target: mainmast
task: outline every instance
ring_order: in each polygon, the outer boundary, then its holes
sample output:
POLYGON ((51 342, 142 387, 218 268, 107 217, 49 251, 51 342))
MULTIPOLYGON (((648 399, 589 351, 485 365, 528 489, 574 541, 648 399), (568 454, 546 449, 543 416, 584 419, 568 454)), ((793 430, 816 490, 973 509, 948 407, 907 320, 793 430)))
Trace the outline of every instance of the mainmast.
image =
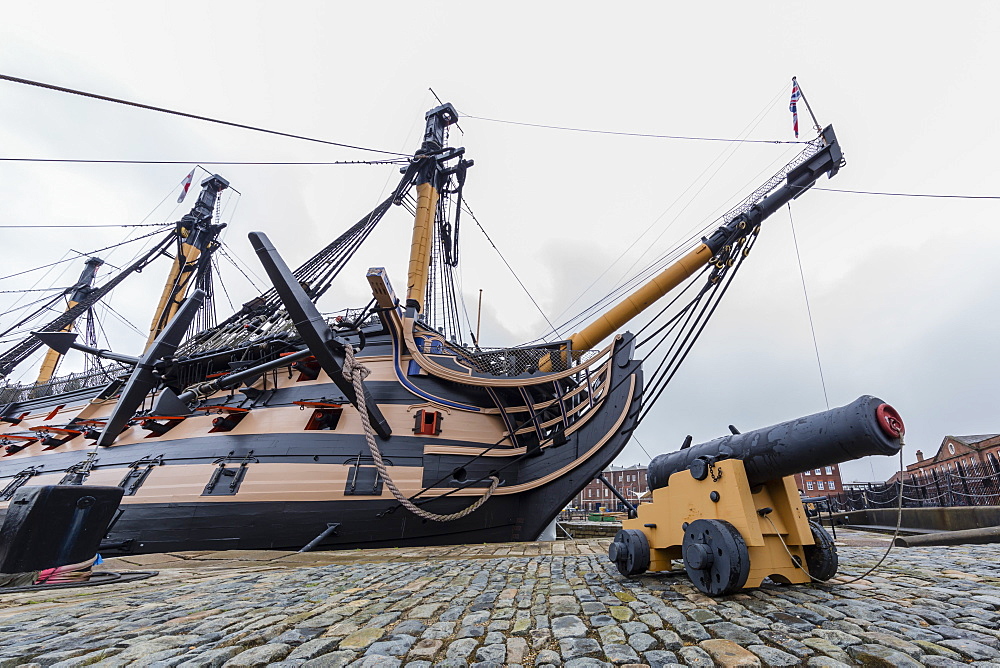
MULTIPOLYGON (((94 290, 93 285, 97 270, 104 262, 100 258, 92 257, 87 259, 85 267, 76 284, 66 290, 64 294, 68 295, 68 301, 66 311, 70 311, 80 303, 94 290)), ((50 347, 40 367, 39 374, 36 380, 36 384, 45 384, 51 379, 62 356, 60 352, 50 347)), ((62 330, 66 331, 71 330, 74 323, 70 322, 62 330)))
POLYGON ((201 183, 202 189, 197 202, 189 214, 185 215, 177 224, 176 235, 179 241, 177 254, 163 290, 151 323, 149 336, 146 345, 147 349, 176 313, 186 296, 193 276, 203 260, 202 256, 206 251, 210 253, 217 247, 216 238, 226 224, 212 224, 213 213, 219 193, 229 186, 229 181, 218 175, 212 175, 201 183))

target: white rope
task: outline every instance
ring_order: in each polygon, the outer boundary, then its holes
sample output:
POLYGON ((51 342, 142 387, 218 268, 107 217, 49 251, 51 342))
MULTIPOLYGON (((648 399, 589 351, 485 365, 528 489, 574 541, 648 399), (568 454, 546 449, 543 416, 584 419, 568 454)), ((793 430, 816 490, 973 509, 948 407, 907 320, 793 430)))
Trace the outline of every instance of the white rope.
POLYGON ((389 475, 376 441, 367 409, 363 381, 371 373, 368 368, 355 361, 353 347, 349 344, 345 344, 345 363, 343 371, 344 377, 352 382, 357 398, 357 408, 360 414, 368 445, 377 470, 396 499, 401 505, 418 516, 432 521, 447 522, 462 518, 477 510, 490 498, 499 485, 501 480, 496 476, 490 476, 491 484, 481 497, 465 509, 448 515, 439 515, 422 509, 401 493, 389 475))

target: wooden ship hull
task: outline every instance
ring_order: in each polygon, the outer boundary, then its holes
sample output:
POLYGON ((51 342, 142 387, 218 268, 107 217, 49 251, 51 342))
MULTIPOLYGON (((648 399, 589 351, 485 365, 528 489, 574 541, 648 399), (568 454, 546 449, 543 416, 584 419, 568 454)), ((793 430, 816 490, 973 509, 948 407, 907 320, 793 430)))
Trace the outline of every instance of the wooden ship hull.
MULTIPOLYGON (((454 521, 438 522, 420 518, 399 506, 372 464, 358 412, 346 403, 323 370, 311 381, 287 365, 249 387, 251 395, 223 392, 205 402, 203 410, 182 420, 156 421, 170 428, 162 435, 134 423, 93 459, 94 443, 85 428, 92 417, 105 417, 114 402, 59 395, 25 402, 19 409, 32 411, 16 426, 19 432, 35 430, 42 438, 15 454, 0 458, 0 479, 8 483, 2 495, 9 498, 18 482, 32 485, 65 484, 121 485, 127 491, 102 550, 108 554, 223 549, 301 549, 333 522, 340 525, 318 545, 323 549, 425 545, 534 540, 583 487, 614 460, 628 440, 641 397, 641 362, 632 359, 628 339, 619 339, 587 371, 592 383, 563 401, 569 424, 565 444, 538 447, 534 423, 521 428, 519 441, 530 445, 512 446, 504 440, 509 423, 528 413, 487 404, 489 391, 430 378, 404 375, 413 358, 400 352, 397 341, 385 334, 373 336, 357 359, 372 371, 366 383, 394 433, 381 447, 391 477, 407 497, 426 489, 426 510, 445 515, 460 511, 481 496, 490 483, 469 484, 499 467, 502 484, 478 510, 454 521), (48 425, 84 431, 53 447, 44 445, 48 425), (338 417, 334 429, 309 429, 321 410, 338 417), (415 420, 437 413, 436 433, 415 433, 415 420), (235 415, 241 419, 229 432, 217 432, 214 421, 235 415)), ((543 399, 532 405, 540 414, 547 408, 543 399)))

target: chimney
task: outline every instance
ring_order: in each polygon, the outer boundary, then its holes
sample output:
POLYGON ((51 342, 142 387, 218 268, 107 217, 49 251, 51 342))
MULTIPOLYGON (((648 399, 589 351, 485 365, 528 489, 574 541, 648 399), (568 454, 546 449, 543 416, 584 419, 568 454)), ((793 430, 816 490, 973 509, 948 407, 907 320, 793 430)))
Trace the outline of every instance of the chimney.
POLYGON ((921 450, 917 450, 916 453, 917 462, 921 462, 924 458, 923 454, 921 450))

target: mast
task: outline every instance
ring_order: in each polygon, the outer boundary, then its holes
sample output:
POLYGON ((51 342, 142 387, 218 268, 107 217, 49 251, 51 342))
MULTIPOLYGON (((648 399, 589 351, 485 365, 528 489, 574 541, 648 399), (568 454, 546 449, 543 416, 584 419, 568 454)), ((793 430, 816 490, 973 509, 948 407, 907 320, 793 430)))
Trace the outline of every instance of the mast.
POLYGON ((406 306, 422 313, 425 306, 427 284, 430 266, 435 217, 439 196, 448 174, 442 167, 442 162, 456 155, 443 156, 445 128, 458 121, 458 114, 452 104, 446 103, 425 113, 426 127, 422 147, 414 156, 422 162, 416 179, 417 203, 412 236, 408 274, 406 306))
POLYGON ((150 326, 150 331, 146 346, 149 347, 158 335, 175 315, 189 288, 191 279, 199 265, 202 253, 211 252, 217 247, 216 238, 225 225, 211 223, 218 194, 229 186, 229 181, 218 175, 212 175, 201 183, 202 189, 197 202, 190 212, 178 221, 175 233, 179 241, 178 251, 164 287, 150 326))
POLYGON ((621 300, 592 323, 569 338, 571 350, 589 350, 615 332, 710 261, 723 261, 719 256, 720 252, 738 248, 740 240, 753 232, 763 220, 810 188, 823 173, 833 178, 844 160, 832 126, 826 126, 818 140, 821 148, 813 153, 813 146, 800 154, 799 159, 806 158, 800 163, 792 162, 783 172, 785 184, 779 188, 769 188, 747 207, 722 225, 709 237, 703 238, 698 246, 651 280, 621 300))
MULTIPOLYGON (((64 294, 68 295, 67 312, 74 308, 86 298, 93 290, 93 284, 97 270, 104 262, 100 258, 91 257, 86 260, 85 267, 76 284, 66 290, 64 294)), ((40 367, 39 374, 36 380, 36 384, 45 384, 51 379, 62 356, 57 350, 50 348, 47 353, 40 367)), ((74 324, 70 322, 65 325, 62 331, 69 331, 74 324)))

